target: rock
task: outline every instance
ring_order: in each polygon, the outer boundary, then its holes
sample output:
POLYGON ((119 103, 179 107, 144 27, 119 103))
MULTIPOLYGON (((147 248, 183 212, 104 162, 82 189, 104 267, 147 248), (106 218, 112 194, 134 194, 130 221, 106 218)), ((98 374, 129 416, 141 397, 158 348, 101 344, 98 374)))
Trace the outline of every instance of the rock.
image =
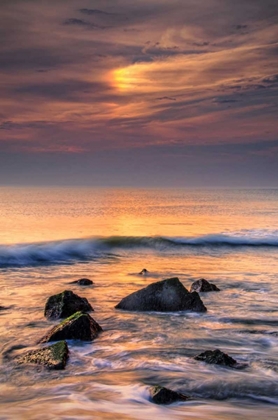
POLYGON ((10 307, 0 306, 0 311, 8 310, 9 308, 10 307))
POLYGON ((237 364, 236 360, 231 357, 227 354, 224 353, 218 349, 212 351, 210 350, 206 351, 194 357, 195 360, 201 361, 205 362, 209 364, 214 364, 226 366, 231 367, 235 367, 237 364))
POLYGON ((200 292, 207 292, 216 291, 220 291, 220 289, 218 287, 204 279, 201 279, 196 281, 191 285, 190 292, 192 293, 193 291, 200 292))
POLYGON ((153 283, 147 287, 133 293, 122 299, 120 303, 115 306, 116 309, 120 309, 132 311, 158 311, 162 312, 183 311, 187 310, 199 312, 204 312, 207 310, 197 292, 189 293, 187 289, 182 284, 177 277, 176 278, 172 278, 153 283))
POLYGON ((155 386, 150 389, 151 400, 156 404, 170 404, 179 401, 186 401, 191 399, 191 398, 187 396, 182 394, 160 386, 155 386))
POLYGON ((85 312, 94 310, 86 298, 82 298, 75 294, 71 291, 66 290, 59 294, 49 297, 46 303, 44 315, 49 319, 53 319, 64 318, 68 317, 79 311, 85 312))
POLYGON ((143 276, 148 274, 149 273, 147 269, 144 268, 141 270, 142 271, 137 274, 142 275, 143 275, 143 276))
POLYGON ((68 347, 66 341, 61 341, 48 347, 36 350, 31 351, 23 355, 17 359, 17 364, 39 364, 44 366, 50 369, 60 370, 65 368, 67 361, 69 353, 68 347))
POLYGON ((80 312, 76 312, 75 314, 62 321, 61 323, 51 329, 39 342, 40 343, 70 339, 73 339, 87 341, 91 341, 97 337, 98 333, 102 331, 102 329, 100 326, 89 314, 80 312))
POLYGON ((92 285, 93 283, 93 281, 89 279, 85 278, 82 278, 76 281, 71 282, 70 284, 77 284, 81 286, 85 286, 92 285))

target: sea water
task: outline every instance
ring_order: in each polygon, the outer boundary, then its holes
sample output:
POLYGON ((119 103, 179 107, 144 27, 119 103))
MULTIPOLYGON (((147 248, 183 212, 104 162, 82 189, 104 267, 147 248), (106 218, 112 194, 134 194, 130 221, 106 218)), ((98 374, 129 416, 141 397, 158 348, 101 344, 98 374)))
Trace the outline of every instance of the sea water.
POLYGON ((213 419, 278 419, 278 190, 225 190, 49 188, 0 188, 0 305, 8 308, 0 311, 0 349, 2 357, 0 365, 0 419, 213 419), (64 371, 50 371, 38 366, 16 366, 11 356, 18 354, 12 348, 24 346, 24 351, 36 348, 36 342, 57 322, 44 319, 44 308, 47 297, 68 289, 89 300, 95 310, 91 314, 104 330, 93 343, 69 341, 70 358, 64 371), (175 276, 189 289, 194 280, 205 278, 218 286, 222 292, 200 293, 201 298, 208 309, 206 313, 183 312, 163 313, 148 312, 142 313, 121 311, 113 308, 123 297, 154 282, 175 276), (154 405, 149 398, 149 388, 156 383, 191 396, 192 401, 163 406, 154 405), (203 351, 218 348, 248 367, 238 370, 198 362, 192 358, 203 351), (83 277, 93 280, 93 286, 83 287, 69 283, 83 277), (148 270, 147 276, 137 274, 144 268, 148 270))

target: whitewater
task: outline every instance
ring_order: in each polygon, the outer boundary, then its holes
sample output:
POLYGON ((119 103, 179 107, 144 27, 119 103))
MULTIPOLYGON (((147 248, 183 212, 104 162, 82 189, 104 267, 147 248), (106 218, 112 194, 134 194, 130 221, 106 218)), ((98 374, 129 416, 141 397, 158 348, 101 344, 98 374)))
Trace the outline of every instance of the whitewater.
POLYGON ((278 247, 278 234, 276 230, 272 232, 252 232, 241 234, 230 235, 224 234, 214 234, 193 238, 147 237, 119 237, 97 238, 75 239, 60 241, 39 243, 21 244, 6 246, 0 246, 0 267, 25 266, 47 264, 72 264, 79 261, 89 261, 95 258, 106 258, 118 252, 122 249, 126 250, 130 249, 134 250, 142 248, 159 251, 166 253, 178 248, 182 251, 182 248, 199 247, 208 248, 220 247, 226 249, 230 247, 278 247))
POLYGON ((5 307, 0 313, 1 354, 0 373, 0 419, 133 419, 173 418, 238 419, 277 419, 278 401, 278 263, 278 190, 114 190, 92 189, 10 189, 2 188, 0 192, 0 221, 2 228, 0 238, 0 307, 5 307), (11 356, 37 347, 36 342, 57 322, 44 319, 44 306, 48 296, 68 289, 89 300, 95 310, 91 314, 104 330, 93 343, 69 341, 70 359, 64 371, 49 371, 39 367, 16 367, 11 356), (154 282, 177 276, 187 289, 196 279, 205 278, 222 289, 217 293, 200 293, 208 312, 139 313, 116 310, 115 306, 125 296, 154 282), (192 396, 192 401, 163 406, 155 406, 149 398, 149 388, 155 383, 192 396), (246 369, 238 370, 198 362, 192 358, 203 351, 219 348, 241 363, 247 364, 246 369), (95 283, 87 288, 71 283, 83 277, 90 278, 95 283), (149 271, 145 276, 139 274, 144 267, 149 271))

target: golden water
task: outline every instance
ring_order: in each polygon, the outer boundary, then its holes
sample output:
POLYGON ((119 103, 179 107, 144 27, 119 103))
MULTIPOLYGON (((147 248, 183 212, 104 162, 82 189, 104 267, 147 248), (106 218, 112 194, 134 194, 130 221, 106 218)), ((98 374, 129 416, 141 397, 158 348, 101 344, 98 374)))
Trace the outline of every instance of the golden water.
POLYGON ((0 305, 10 308, 0 312, 1 354, 14 345, 24 345, 33 348, 36 342, 55 322, 47 321, 43 315, 45 301, 50 295, 68 289, 88 298, 95 310, 92 314, 105 331, 92 343, 69 342, 70 358, 65 371, 52 372, 36 367, 16 367, 12 361, 1 360, 0 369, 0 419, 139 419, 168 418, 245 419, 277 419, 278 389, 278 289, 277 284, 278 230, 278 190, 157 190, 65 189, 1 188, 0 193, 0 267, 0 305), (113 308, 122 297, 151 283, 177 275, 188 289, 193 280, 204 277, 213 282, 221 289, 221 293, 201 294, 208 311, 204 314, 184 313, 133 313, 117 311, 113 308), (196 362, 191 358, 205 349, 221 348, 240 362, 248 363, 248 369, 238 371, 196 362), (193 401, 164 407, 156 406, 149 401, 148 387, 157 383, 193 396, 193 401), (67 284, 82 277, 90 277, 96 284, 87 288, 67 284), (146 278, 137 274, 145 267, 151 272, 146 278))

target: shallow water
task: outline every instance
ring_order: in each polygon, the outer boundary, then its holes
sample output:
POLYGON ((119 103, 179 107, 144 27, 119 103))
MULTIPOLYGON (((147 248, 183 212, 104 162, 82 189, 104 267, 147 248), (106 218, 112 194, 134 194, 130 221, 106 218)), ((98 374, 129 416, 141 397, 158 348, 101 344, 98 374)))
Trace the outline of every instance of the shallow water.
POLYGON ((104 418, 139 419, 168 418, 245 419, 278 419, 278 296, 277 277, 278 237, 277 231, 278 191, 170 191, 92 190, 48 189, 8 190, 0 190, 2 236, 0 254, 0 269, 1 304, 10 307, 0 313, 1 354, 0 377, 0 419, 79 419, 104 418), (89 300, 95 310, 92 315, 104 330, 93 343, 69 342, 70 358, 65 370, 53 372, 42 368, 17 366, 4 355, 20 354, 27 349, 9 350, 14 345, 34 347, 36 342, 55 322, 47 321, 43 315, 45 301, 50 295, 69 289, 89 300), (195 279, 204 277, 222 289, 219 293, 200 294, 208 310, 204 315, 190 312, 167 313, 134 313, 115 310, 114 306, 126 295, 153 282, 177 275, 188 289, 195 279), (219 347, 240 362, 249 364, 245 369, 237 370, 197 362, 192 357, 202 351, 219 347), (192 396, 195 400, 162 407, 154 405, 149 399, 148 388, 155 384, 160 384, 192 396), (82 277, 90 277, 94 282, 93 286, 83 287, 68 283, 82 277), (151 273, 145 277, 137 274, 144 266, 151 273))

